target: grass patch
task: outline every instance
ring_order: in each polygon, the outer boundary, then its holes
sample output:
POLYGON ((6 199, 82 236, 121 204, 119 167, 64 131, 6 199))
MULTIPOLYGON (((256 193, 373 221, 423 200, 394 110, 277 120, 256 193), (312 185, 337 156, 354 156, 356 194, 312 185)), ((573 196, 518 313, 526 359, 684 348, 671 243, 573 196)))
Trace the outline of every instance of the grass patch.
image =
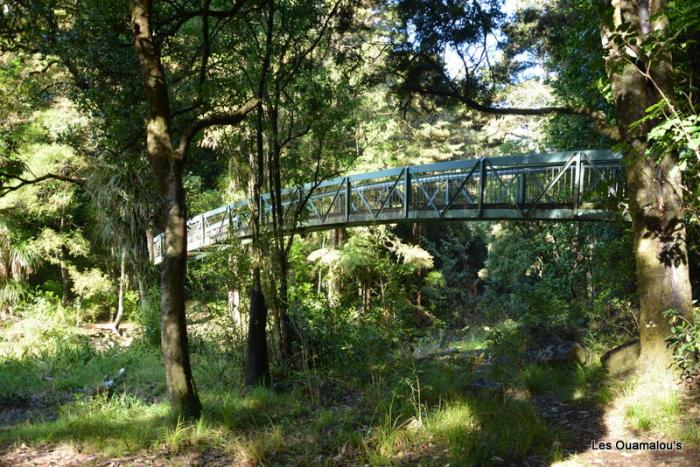
POLYGON ((0 431, 0 441, 9 442, 27 442, 31 444, 37 444, 63 442, 74 443, 87 447, 91 451, 99 452, 109 456, 120 455, 152 446, 159 440, 166 439, 170 427, 168 406, 163 403, 146 403, 128 395, 122 395, 110 399, 98 398, 74 402, 61 407, 58 420, 35 423, 25 423, 12 427, 12 430, 0 431))
POLYGON ((497 462, 512 462, 534 453, 544 453, 549 459, 557 454, 550 447, 559 445, 557 435, 542 423, 529 404, 496 398, 463 398, 445 404, 429 413, 422 421, 415 418, 406 423, 380 426, 369 439, 366 462, 375 465, 390 464, 413 461, 431 464, 453 463, 457 465, 485 465, 497 462))
POLYGON ((533 394, 556 394, 564 400, 594 399, 604 403, 609 397, 608 393, 598 391, 605 377, 603 369, 600 365, 590 366, 584 366, 572 364, 545 365, 533 363, 522 368, 519 374, 521 384, 533 394))
MULTIPOLYGON (((0 368, 10 377, 1 386, 8 395, 24 391, 74 391, 77 398, 59 408, 57 420, 19 424, 0 431, 0 443, 52 444, 66 443, 78 446, 83 451, 111 457, 155 452, 177 453, 212 449, 248 464, 298 465, 339 464, 394 465, 398 463, 433 465, 486 465, 501 462, 518 462, 531 454, 547 460, 558 460, 561 433, 541 420, 529 400, 514 400, 503 394, 480 395, 466 389, 475 378, 473 357, 453 354, 416 361, 400 349, 358 353, 362 358, 348 357, 345 363, 314 367, 313 373, 287 373, 285 393, 262 388, 246 391, 241 386, 241 361, 232 354, 242 350, 226 348, 218 337, 201 335, 191 355, 205 414, 195 423, 185 425, 172 417, 166 402, 160 349, 141 343, 97 351, 79 335, 67 333, 63 339, 46 338, 33 353, 15 354, 0 361, 0 368), (128 375, 113 398, 90 398, 75 389, 98 385, 105 374, 112 374, 124 366, 128 375), (319 396, 311 399, 310 391, 319 396)), ((505 386, 527 387, 531 393, 557 394, 572 398, 593 397, 600 375, 598 368, 527 366, 519 370, 497 365, 488 377, 505 386)), ((475 338, 475 342, 453 342, 456 348, 473 350, 484 347, 483 339, 475 338)))
POLYGON ((686 416, 688 407, 691 402, 685 399, 678 382, 678 375, 671 371, 664 369, 650 369, 618 388, 618 399, 616 403, 622 407, 625 419, 630 429, 638 433, 650 433, 696 446, 700 444, 700 428, 697 421, 686 416))

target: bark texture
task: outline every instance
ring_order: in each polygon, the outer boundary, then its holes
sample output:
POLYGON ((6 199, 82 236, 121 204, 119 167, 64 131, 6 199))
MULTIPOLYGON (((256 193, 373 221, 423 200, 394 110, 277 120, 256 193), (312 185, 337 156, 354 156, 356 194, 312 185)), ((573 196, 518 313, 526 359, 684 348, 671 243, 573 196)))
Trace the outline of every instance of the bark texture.
MULTIPOLYGON (((131 0, 131 18, 135 47, 139 59, 145 96, 148 108, 147 123, 147 147, 149 162, 158 181, 161 198, 161 220, 165 235, 161 280, 161 340, 168 391, 174 410, 185 418, 197 418, 202 411, 192 374, 188 346, 185 306, 185 291, 187 248, 187 214, 185 194, 182 177, 186 155, 191 142, 203 130, 214 125, 234 125, 242 121, 247 114, 258 107, 259 99, 252 99, 234 111, 222 113, 208 113, 206 117, 197 118, 184 128, 177 145, 173 145, 173 130, 171 126, 171 109, 166 78, 158 45, 154 39, 152 22, 153 0, 131 0)), ((205 41, 209 40, 209 30, 204 28, 205 41)), ((235 8, 224 14, 234 15, 239 9, 235 8)), ((211 10, 197 14, 214 15, 211 10)), ((206 77, 206 69, 200 75, 206 77)), ((201 65, 206 68, 207 60, 201 65)))
POLYGON ((132 25, 136 50, 139 58, 148 107, 147 126, 147 147, 150 164, 158 181, 162 202, 162 213, 166 239, 161 278, 161 341, 168 392, 174 411, 186 419, 197 418, 201 412, 201 406, 193 379, 189 355, 185 311, 185 285, 187 232, 186 228, 187 216, 185 193, 182 181, 182 173, 184 162, 183 154, 173 149, 171 138, 169 97, 160 55, 153 38, 151 23, 152 0, 133 0, 132 5, 132 25))
POLYGON ((616 105, 620 133, 624 142, 624 158, 627 164, 627 186, 633 225, 634 249, 640 306, 640 338, 641 346, 640 363, 667 362, 671 358, 664 339, 670 334, 670 325, 663 315, 664 311, 673 308, 691 317, 692 299, 689 277, 682 193, 682 180, 676 154, 671 150, 652 157, 646 153, 649 148, 648 133, 658 122, 648 121, 640 125, 636 123, 645 116, 645 110, 663 99, 671 99, 673 95, 672 68, 671 56, 660 44, 649 57, 641 47, 650 41, 657 41, 666 35, 667 21, 663 14, 666 2, 659 0, 615 0, 611 2, 612 16, 603 28, 602 37, 607 56, 606 61, 616 105))
POLYGON ((258 286, 251 287, 250 294, 250 304, 249 323, 247 345, 245 375, 245 384, 248 386, 263 385, 265 386, 270 384, 270 377, 266 334, 267 314, 267 309, 264 296, 260 285, 259 274, 259 270, 254 272, 259 275, 257 280, 258 286))

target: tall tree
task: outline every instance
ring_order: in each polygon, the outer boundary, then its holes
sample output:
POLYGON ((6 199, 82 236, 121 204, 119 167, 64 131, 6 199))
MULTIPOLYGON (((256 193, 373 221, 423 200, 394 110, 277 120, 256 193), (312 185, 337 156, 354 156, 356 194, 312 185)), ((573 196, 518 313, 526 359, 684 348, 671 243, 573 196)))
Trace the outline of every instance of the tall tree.
POLYGON ((288 311, 287 296, 288 255, 294 238, 293 227, 303 213, 308 191, 304 193, 299 203, 283 191, 283 186, 317 183, 344 162, 347 142, 340 140, 352 132, 348 114, 352 100, 349 95, 348 76, 333 60, 338 52, 342 35, 339 18, 350 6, 350 2, 339 0, 324 2, 308 1, 292 2, 270 0, 264 3, 259 11, 246 17, 246 30, 257 31, 257 35, 241 53, 252 63, 248 81, 251 93, 255 94, 260 102, 255 121, 250 124, 255 143, 247 148, 250 168, 248 172, 252 215, 251 221, 253 273, 247 354, 246 383, 256 384, 270 380, 263 357, 267 311, 269 306, 281 360, 288 362, 292 352, 293 328, 288 311), (258 282, 258 268, 269 267, 271 272, 258 282), (257 296, 258 286, 264 288, 264 296, 257 296), (262 190, 267 190, 269 194, 262 196, 262 190))
POLYGON ((645 362, 669 359, 665 340, 670 334, 670 324, 663 314, 665 310, 674 309, 692 319, 692 295, 689 277, 682 179, 677 150, 672 147, 657 147, 652 151, 649 134, 661 121, 647 118, 647 109, 657 105, 667 107, 673 104, 674 90, 672 57, 669 48, 669 27, 665 0, 620 0, 612 2, 603 19, 602 39, 606 54, 605 61, 612 89, 627 168, 627 187, 633 224, 634 250, 640 307, 640 319, 641 357, 645 362))
POLYGON ((227 36, 235 44, 242 39, 235 28, 235 21, 245 2, 239 1, 225 9, 217 9, 208 2, 166 2, 115 0, 107 2, 91 0, 76 5, 71 1, 49 1, 4 3, 0 15, 0 44, 4 50, 21 51, 55 58, 70 73, 72 95, 93 118, 95 133, 110 140, 114 156, 118 158, 125 148, 146 153, 157 182, 161 199, 160 220, 166 237, 161 279, 161 339, 168 390, 175 411, 188 418, 198 417, 200 408, 189 361, 184 300, 187 235, 187 211, 182 176, 191 144, 203 130, 216 125, 235 125, 257 106, 257 99, 248 99, 244 92, 236 91, 241 75, 211 59, 222 48, 221 37, 227 36), (133 137, 145 133, 145 138, 133 137))
MULTIPOLYGON (((642 322, 640 329, 643 361, 668 359, 665 340, 671 330, 662 313, 672 307, 688 315, 691 310, 691 291, 688 272, 683 213, 682 183, 677 154, 672 150, 663 151, 655 156, 650 155, 649 134, 659 121, 649 117, 645 111, 654 105, 670 106, 674 93, 665 1, 627 0, 612 1, 597 12, 591 3, 562 0, 553 7, 540 11, 529 9, 529 21, 541 24, 556 23, 557 28, 536 28, 530 31, 524 47, 507 50, 502 61, 493 61, 488 58, 504 25, 499 0, 484 3, 470 0, 449 0, 429 5, 423 2, 399 1, 395 8, 397 18, 391 62, 399 80, 395 88, 405 95, 427 95, 444 103, 461 104, 477 111, 493 115, 565 115, 585 117, 592 121, 599 132, 612 140, 623 142, 623 153, 627 166, 629 204, 633 220, 634 246, 642 322), (585 52, 592 58, 587 65, 599 66, 599 76, 589 78, 586 85, 581 77, 581 69, 591 72, 589 67, 571 68, 569 76, 579 74, 578 82, 588 90, 592 88, 601 103, 564 95, 563 104, 536 108, 512 108, 494 103, 498 88, 519 75, 527 66, 513 59, 520 53, 537 47, 544 54, 571 41, 575 42, 577 53, 585 52), (559 26, 582 26, 575 19, 581 15, 597 23, 597 42, 589 41, 591 24, 581 35, 562 29, 562 33, 572 38, 556 44, 552 37, 559 26), (611 110, 600 96, 602 85, 594 79, 600 76, 604 79, 603 62, 612 91, 615 107, 611 110), (449 71, 445 59, 446 55, 460 65, 458 71, 449 71)), ((564 59, 580 64, 573 55, 564 59)), ((528 15, 517 19, 524 21, 528 15)))
MULTIPOLYGON (((131 6, 131 23, 134 41, 141 68, 143 87, 147 102, 146 136, 149 161, 158 183, 161 196, 165 241, 161 279, 161 337, 169 395, 177 411, 187 418, 198 418, 201 409, 192 374, 188 348, 185 307, 185 287, 187 252, 187 211, 183 181, 183 172, 185 160, 192 139, 203 129, 216 125, 235 125, 244 119, 247 113, 258 107, 258 99, 250 100, 238 110, 197 119, 184 129, 176 146, 171 122, 172 112, 167 81, 158 45, 154 39, 153 16, 153 2, 149 0, 134 0, 131 6)), ((208 44, 210 31, 204 29, 204 41, 208 44)))

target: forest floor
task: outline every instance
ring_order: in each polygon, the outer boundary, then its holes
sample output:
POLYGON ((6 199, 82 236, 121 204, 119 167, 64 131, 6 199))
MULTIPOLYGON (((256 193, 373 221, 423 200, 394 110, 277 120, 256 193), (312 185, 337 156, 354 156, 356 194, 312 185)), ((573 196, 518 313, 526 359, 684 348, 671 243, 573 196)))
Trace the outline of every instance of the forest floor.
MULTIPOLYGON (((551 398, 537 398, 533 401, 544 419, 559 426, 570 435, 570 439, 579 440, 567 446, 579 454, 552 465, 561 467, 580 466, 619 466, 652 467, 661 466, 694 467, 700 464, 700 449, 689 448, 679 451, 590 450, 590 440, 595 440, 598 445, 608 442, 613 444, 619 440, 639 439, 639 435, 625 427, 624 417, 619 408, 605 413, 602 427, 598 422, 597 408, 588 404, 566 402, 551 398)), ((137 455, 114 457, 85 453, 78 447, 67 444, 42 444, 30 446, 22 443, 0 454, 0 465, 42 465, 63 466, 92 465, 105 467, 135 465, 143 466, 192 465, 225 466, 245 464, 237 461, 235 456, 218 450, 193 451, 174 453, 164 450, 146 455, 137 455)), ((528 459, 522 459, 515 465, 545 465, 549 463, 532 456, 528 459)), ((340 461, 335 465, 344 465, 340 461)))
POLYGON ((183 425, 169 417, 158 348, 140 343, 129 328, 123 340, 84 328, 67 337, 46 328, 40 342, 26 334, 40 323, 16 323, 4 329, 0 342, 0 465, 241 465, 525 465, 529 466, 628 465, 700 465, 700 401, 679 390, 651 382, 652 393, 631 382, 611 382, 598 367, 552 366, 506 362, 492 357, 479 337, 465 336, 442 347, 435 342, 425 343, 412 353, 403 348, 372 347, 354 360, 349 357, 343 363, 278 376, 278 389, 245 391, 239 386, 241 344, 233 342, 227 352, 211 343, 225 341, 227 336, 192 332, 194 368, 206 414, 195 425, 183 425), (620 441, 683 441, 682 451, 594 450, 591 446, 620 441), (89 389, 121 367, 127 368, 127 379, 112 397, 91 396, 89 389), (20 349, 32 345, 33 352, 20 349))
MULTIPOLYGON (((589 466, 601 466, 620 467, 624 466, 647 467, 667 466, 694 467, 700 465, 700 450, 696 446, 690 447, 685 446, 680 450, 646 450, 616 449, 616 444, 620 441, 673 441, 663 433, 641 433, 629 427, 625 415, 625 408, 623 404, 613 404, 601 413, 598 408, 589 404, 575 403, 553 399, 543 404, 536 402, 540 415, 545 419, 560 426, 570 434, 571 438, 579 441, 569 446, 575 452, 564 460, 552 464, 558 467, 589 466), (613 449, 600 449, 607 444, 613 449)), ((700 422, 700 418, 696 412, 692 416, 695 423, 700 422)), ((697 407, 698 401, 693 401, 691 407, 697 407)))

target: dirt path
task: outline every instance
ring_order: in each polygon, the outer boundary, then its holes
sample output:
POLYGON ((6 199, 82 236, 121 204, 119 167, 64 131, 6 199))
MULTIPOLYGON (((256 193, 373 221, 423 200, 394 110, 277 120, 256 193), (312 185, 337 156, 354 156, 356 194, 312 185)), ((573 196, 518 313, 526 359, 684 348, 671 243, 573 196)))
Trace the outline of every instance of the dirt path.
MULTIPOLYGON (((696 467, 700 465, 700 449, 683 448, 679 450, 616 449, 617 442, 662 442, 671 443, 675 441, 648 433, 634 433, 626 427, 624 407, 621 403, 604 411, 584 402, 578 401, 565 402, 553 400, 534 400, 543 418, 563 428, 571 440, 564 448, 565 460, 552 465, 557 467, 590 466, 623 467, 623 466, 646 467, 668 466, 679 467, 696 467), (593 449, 593 442, 597 448, 593 449)), ((694 418, 698 414, 691 414, 694 418)))
POLYGON ((4 449, 0 446, 0 466, 43 466, 62 467, 85 466, 110 467, 133 466, 151 466, 155 467, 176 466, 210 466, 214 467, 243 465, 229 455, 214 451, 173 453, 163 452, 146 455, 139 455, 110 458, 102 456, 85 454, 75 447, 65 444, 27 446, 23 444, 17 447, 4 449))

